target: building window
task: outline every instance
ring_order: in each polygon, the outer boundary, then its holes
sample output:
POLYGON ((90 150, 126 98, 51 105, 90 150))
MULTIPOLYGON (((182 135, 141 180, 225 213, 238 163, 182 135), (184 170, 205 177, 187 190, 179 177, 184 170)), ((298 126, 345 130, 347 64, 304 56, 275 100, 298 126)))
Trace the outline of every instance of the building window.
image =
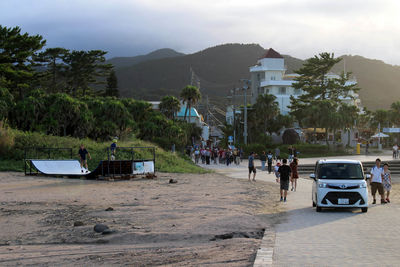
POLYGON ((264 90, 264 94, 269 94, 270 93, 270 89, 266 88, 264 90))
POLYGON ((271 76, 271 80, 275 80, 275 76, 271 76))
POLYGON ((301 89, 296 89, 298 88, 294 89, 294 95, 300 95, 301 93, 301 89))
POLYGON ((257 80, 260 81, 260 74, 258 72, 257 76, 257 80))
POLYGON ((283 95, 286 94, 286 87, 280 87, 279 90, 279 94, 283 95))

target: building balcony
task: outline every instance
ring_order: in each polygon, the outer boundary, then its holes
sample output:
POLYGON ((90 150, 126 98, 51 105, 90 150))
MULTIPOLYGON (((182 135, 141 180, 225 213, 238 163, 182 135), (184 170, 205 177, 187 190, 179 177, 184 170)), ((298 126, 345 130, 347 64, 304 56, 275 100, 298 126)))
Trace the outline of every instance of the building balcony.
POLYGON ((275 71, 286 71, 286 69, 284 68, 268 68, 267 66, 258 65, 250 67, 250 72, 258 72, 275 71))
POLYGON ((275 86, 292 86, 293 82, 294 81, 288 80, 261 80, 260 85, 260 87, 275 86))

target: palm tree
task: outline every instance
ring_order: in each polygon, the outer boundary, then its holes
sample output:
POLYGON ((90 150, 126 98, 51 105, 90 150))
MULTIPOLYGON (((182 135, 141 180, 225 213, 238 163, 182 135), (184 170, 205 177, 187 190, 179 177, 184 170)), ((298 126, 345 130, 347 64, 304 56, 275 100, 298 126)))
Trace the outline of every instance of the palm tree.
POLYGON ((187 111, 189 110, 189 122, 190 124, 191 116, 191 107, 197 103, 201 98, 201 94, 199 90, 196 86, 187 85, 186 87, 182 89, 180 96, 184 104, 185 102, 186 104, 186 106, 184 118, 185 122, 186 120, 187 111))
POLYGON ((176 97, 167 95, 162 98, 159 106, 161 114, 162 112, 167 118, 171 119, 174 119, 176 114, 180 109, 180 103, 178 99, 176 97))
POLYGON ((350 133, 351 129, 354 125, 354 123, 358 118, 359 109, 356 106, 352 105, 342 104, 340 108, 339 109, 339 114, 341 115, 341 119, 342 125, 347 130, 348 136, 348 142, 347 146, 350 146, 350 133))
POLYGON ((268 94, 264 94, 266 95, 259 95, 254 106, 256 113, 257 119, 258 117, 261 121, 260 122, 263 127, 263 134, 266 134, 267 130, 268 122, 269 122, 277 116, 279 115, 279 106, 274 95, 268 94))

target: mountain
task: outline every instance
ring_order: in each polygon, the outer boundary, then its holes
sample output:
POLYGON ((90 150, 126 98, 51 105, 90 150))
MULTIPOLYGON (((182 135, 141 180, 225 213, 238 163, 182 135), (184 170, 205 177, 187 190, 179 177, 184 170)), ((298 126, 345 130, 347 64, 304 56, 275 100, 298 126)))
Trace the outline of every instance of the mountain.
POLYGON ((186 54, 180 53, 172 49, 166 48, 163 49, 161 49, 157 50, 145 55, 136 56, 132 57, 115 57, 110 59, 106 61, 106 63, 113 64, 115 68, 118 68, 130 66, 146 61, 167 58, 177 57, 185 55, 186 54))
POLYGON ((344 55, 342 61, 337 64, 333 69, 334 72, 339 73, 343 70, 345 65, 346 71, 351 71, 358 82, 358 87, 362 89, 359 92, 362 105, 371 110, 381 109, 388 109, 393 102, 400 100, 400 67, 384 63, 384 61, 365 58, 366 57, 356 56, 344 55))
MULTIPOLYGON (((118 82, 121 96, 130 97, 148 100, 157 100, 166 94, 178 95, 183 87, 190 83, 191 79, 191 68, 201 83, 201 91, 203 95, 209 95, 210 102, 221 104, 221 101, 226 102, 226 97, 231 89, 235 88, 240 86, 239 78, 249 78, 249 66, 254 65, 261 56, 265 53, 265 49, 258 45, 254 44, 227 44, 209 48, 193 54, 171 58, 166 58, 144 62, 131 66, 117 69, 118 82)), ((285 55, 285 62, 289 73, 301 66, 302 61, 285 55)))
MULTIPOLYGON (((150 60, 123 67, 117 68, 116 72, 121 96, 147 100, 158 100, 163 96, 167 94, 178 96, 182 88, 191 82, 191 68, 200 81, 203 98, 208 94, 210 102, 222 106, 229 103, 228 95, 231 89, 241 86, 239 79, 244 78, 249 78, 249 67, 256 64, 257 60, 265 53, 265 49, 258 44, 226 44, 209 48, 193 54, 150 60)), ((363 106, 373 110, 380 108, 389 108, 394 101, 400 100, 400 67, 387 64, 382 61, 370 59, 359 56, 352 56, 344 55, 342 61, 333 67, 333 72, 340 73, 344 68, 344 63, 347 71, 351 71, 356 78, 361 89, 359 93, 363 106)), ((284 54, 287 73, 291 73, 301 67, 304 61, 284 54)))

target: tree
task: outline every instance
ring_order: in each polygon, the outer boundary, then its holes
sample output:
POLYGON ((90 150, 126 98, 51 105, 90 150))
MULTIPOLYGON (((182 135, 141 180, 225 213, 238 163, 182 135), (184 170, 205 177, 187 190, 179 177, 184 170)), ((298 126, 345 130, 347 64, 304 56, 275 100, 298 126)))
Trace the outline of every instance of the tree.
POLYGON ((400 101, 398 101, 391 104, 391 108, 390 113, 391 111, 390 118, 393 122, 395 125, 400 126, 400 101))
POLYGON ((108 78, 107 76, 107 81, 105 93, 105 96, 110 96, 119 97, 118 84, 118 82, 116 74, 114 69, 113 68, 110 72, 108 78))
POLYGON ((188 85, 186 87, 182 89, 180 96, 184 104, 185 102, 186 104, 186 106, 184 118, 185 122, 186 120, 187 111, 189 110, 189 124, 191 121, 191 107, 197 103, 201 98, 201 94, 198 88, 194 86, 188 85))
POLYGON ((270 132, 268 127, 280 112, 278 103, 276 101, 276 97, 273 95, 269 94, 259 95, 253 107, 255 109, 256 117, 258 121, 259 125, 262 125, 262 134, 266 134, 267 131, 270 132))
POLYGON ((44 87, 48 88, 48 91, 54 93, 63 91, 60 89, 66 85, 61 86, 61 79, 63 74, 65 70, 65 64, 62 60, 69 52, 69 50, 64 48, 57 47, 55 48, 48 48, 43 52, 38 54, 37 59, 40 62, 44 63, 46 68, 45 72, 42 75, 42 82, 44 87))
POLYGON ((383 126, 389 127, 391 114, 389 110, 379 109, 375 111, 374 110, 372 117, 372 124, 374 128, 378 128, 376 127, 380 124, 381 127, 385 127, 383 126))
POLYGON ((67 78, 67 83, 69 87, 70 92, 73 96, 77 96, 79 94, 83 96, 93 93, 90 85, 95 84, 100 84, 104 83, 104 77, 108 76, 108 71, 112 68, 112 64, 104 64, 105 60, 104 56, 107 52, 100 50, 91 50, 89 51, 73 51, 67 54, 63 59, 67 66, 66 72, 67 78))
POLYGON ((5 87, 18 99, 23 99, 28 89, 35 81, 35 71, 33 67, 37 65, 34 59, 36 54, 46 43, 42 36, 38 35, 31 36, 27 33, 21 34, 21 29, 18 27, 10 28, 4 27, 0 25, 0 77, 4 78, 5 87))
POLYGON ((354 96, 351 92, 356 92, 360 89, 353 83, 347 83, 351 73, 341 73, 338 78, 334 77, 330 77, 327 75, 333 66, 341 60, 340 58, 334 58, 334 54, 326 53, 322 53, 307 60, 303 66, 296 73, 300 75, 295 79, 294 88, 302 90, 305 93, 297 97, 291 96, 290 114, 292 115, 303 125, 314 127, 314 134, 317 127, 325 128, 327 134, 327 129, 332 129, 336 128, 338 116, 335 114, 343 103, 344 98, 352 100, 354 96))
POLYGON ((351 129, 355 123, 355 122, 359 117, 359 110, 356 106, 350 105, 342 104, 339 109, 338 113, 340 114, 340 123, 342 124, 343 128, 347 130, 348 136, 348 144, 346 145, 350 146, 350 133, 351 129))
POLYGON ((1 121, 8 118, 9 113, 12 109, 15 104, 13 95, 11 94, 7 88, 1 86, 1 82, 0 84, 0 121, 1 121))
POLYGON ((167 95, 162 98, 159 106, 160 112, 164 114, 167 118, 172 119, 174 119, 176 115, 177 111, 178 113, 180 109, 180 103, 178 99, 176 97, 167 95))

